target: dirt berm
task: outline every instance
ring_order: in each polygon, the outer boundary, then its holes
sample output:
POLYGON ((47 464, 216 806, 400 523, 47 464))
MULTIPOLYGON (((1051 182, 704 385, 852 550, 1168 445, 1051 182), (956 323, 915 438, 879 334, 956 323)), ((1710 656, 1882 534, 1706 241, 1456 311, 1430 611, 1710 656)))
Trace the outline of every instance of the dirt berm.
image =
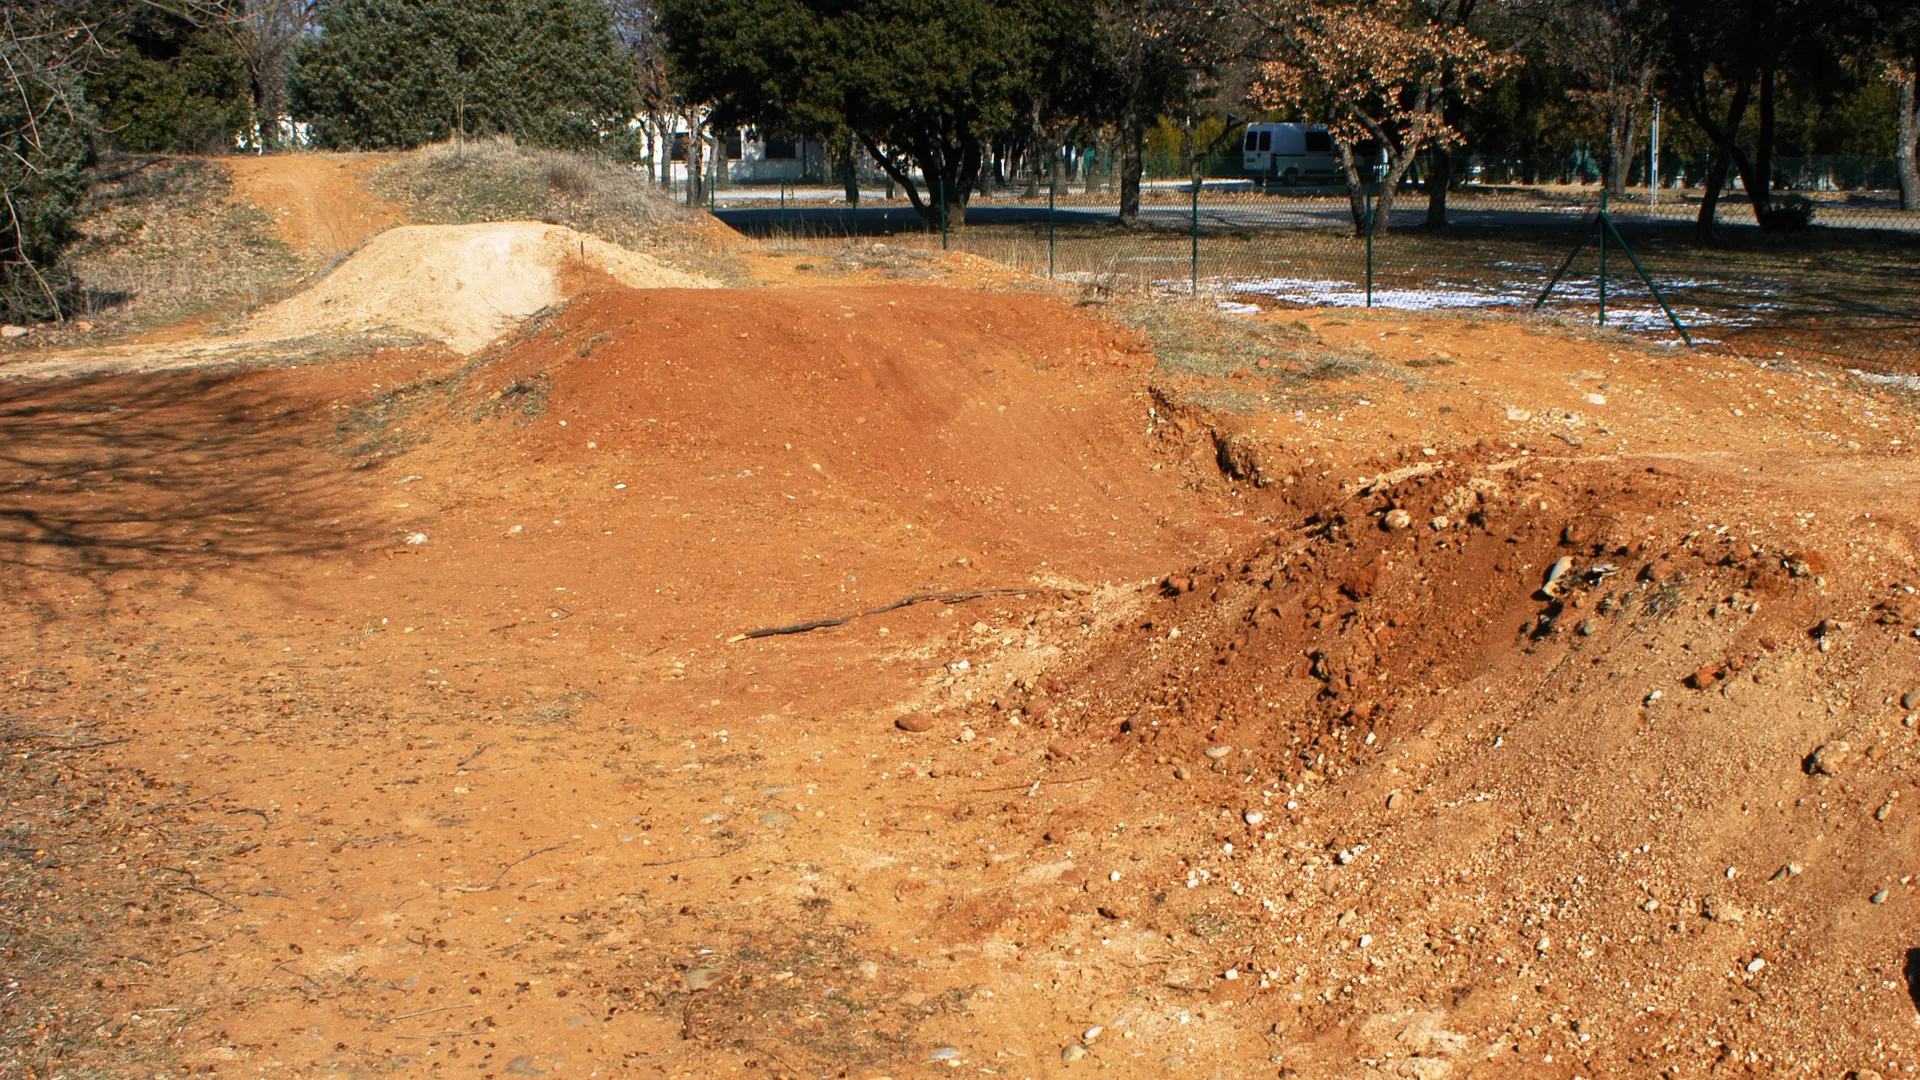
POLYGON ((399 330, 444 343, 463 355, 477 351, 529 316, 596 283, 642 288, 705 288, 715 283, 563 226, 524 221, 460 225, 413 225, 394 228, 376 235, 312 287, 255 315, 243 331, 250 338, 276 339, 377 330, 399 330))

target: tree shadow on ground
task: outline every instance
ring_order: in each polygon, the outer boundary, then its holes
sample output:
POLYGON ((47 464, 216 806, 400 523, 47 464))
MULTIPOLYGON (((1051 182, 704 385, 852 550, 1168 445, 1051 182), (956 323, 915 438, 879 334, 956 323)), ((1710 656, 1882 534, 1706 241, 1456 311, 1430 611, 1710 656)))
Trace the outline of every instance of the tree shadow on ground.
POLYGON ((1920 1010, 1920 947, 1908 949, 1905 955, 1904 975, 1910 998, 1914 1003, 1916 1010, 1920 1010))
POLYGON ((0 567, 59 572, 95 580, 122 571, 199 571, 280 556, 321 554, 341 548, 351 530, 345 463, 319 446, 326 430, 313 403, 291 399, 267 382, 229 371, 0 382, 0 567))

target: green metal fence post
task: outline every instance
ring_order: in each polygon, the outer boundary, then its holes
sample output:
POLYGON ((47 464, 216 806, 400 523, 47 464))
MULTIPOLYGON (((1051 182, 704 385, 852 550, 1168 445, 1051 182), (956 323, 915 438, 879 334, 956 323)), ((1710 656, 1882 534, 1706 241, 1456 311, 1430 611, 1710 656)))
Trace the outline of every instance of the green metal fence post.
POLYGON ((783 178, 779 183, 779 229, 784 237, 786 229, 786 206, 787 200, 786 183, 783 178))
POLYGON ((945 180, 943 175, 937 182, 937 188, 940 205, 940 218, 942 249, 947 249, 949 244, 948 231, 948 206, 945 194, 945 180))
POLYGON ((1057 194, 1057 177, 1050 179, 1048 215, 1047 221, 1048 227, 1048 278, 1052 279, 1055 274, 1055 210, 1057 194))
POLYGON ((1607 190, 1603 187, 1600 196, 1600 210, 1598 220, 1599 237, 1598 264, 1598 301, 1599 305, 1598 324, 1604 328, 1606 324, 1607 283, 1607 230, 1610 225, 1607 207, 1607 190))
POLYGON ((1190 223, 1191 249, 1190 266, 1191 295, 1197 298, 1198 290, 1199 226, 1198 212, 1200 185, 1200 173, 1197 161, 1194 165, 1190 223))
POLYGON ((1691 348, 1694 344, 1688 332, 1658 288, 1655 282, 1624 237, 1611 222, 1609 217, 1604 224, 1605 228, 1611 231, 1617 244, 1627 256, 1657 302, 1685 343, 1691 348))
POLYGON ((1375 213, 1375 194, 1369 189, 1363 192, 1365 211, 1365 306, 1370 309, 1373 305, 1373 284, 1375 213))

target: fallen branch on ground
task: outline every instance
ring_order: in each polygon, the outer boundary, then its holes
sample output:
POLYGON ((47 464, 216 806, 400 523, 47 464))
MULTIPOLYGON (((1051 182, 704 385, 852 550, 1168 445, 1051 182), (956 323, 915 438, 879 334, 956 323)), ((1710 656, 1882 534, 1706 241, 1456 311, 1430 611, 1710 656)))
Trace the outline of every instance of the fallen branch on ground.
POLYGON ((504 865, 488 887, 497 888, 507 872, 539 855, 553 851, 565 846, 569 842, 563 842, 558 844, 536 849, 511 862, 504 865))
POLYGON ((954 592, 944 592, 915 594, 886 605, 844 617, 815 620, 791 625, 756 629, 735 635, 728 639, 729 643, 756 638, 803 633, 818 629, 844 625, 858 618, 877 615, 925 602, 955 603, 968 600, 998 596, 1011 596, 1050 592, 1065 595, 1084 595, 1088 590, 1031 587, 1027 588, 1016 587, 954 592))

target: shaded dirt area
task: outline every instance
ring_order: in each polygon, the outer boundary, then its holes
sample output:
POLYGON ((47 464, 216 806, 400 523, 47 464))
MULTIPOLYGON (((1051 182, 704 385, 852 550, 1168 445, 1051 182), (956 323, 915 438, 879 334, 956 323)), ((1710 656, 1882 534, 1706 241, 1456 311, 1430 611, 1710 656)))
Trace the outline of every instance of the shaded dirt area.
POLYGON ((509 1076, 1303 1076, 1906 1075, 1916 1057, 1911 976, 1920 658, 1911 401, 1833 372, 1571 339, 1529 324, 1298 313, 1299 326, 1253 335, 1185 308, 1118 323, 1058 298, 895 282, 815 287, 592 293, 473 357, 399 352, 284 369, 12 381, 1 387, 0 578, 5 580, 7 936, 1 1070, 509 1076), (923 593, 992 593, 913 605, 808 633, 739 639, 752 629, 852 614, 923 593), (1218 337, 1168 363, 1147 346, 1174 332, 1218 337))

